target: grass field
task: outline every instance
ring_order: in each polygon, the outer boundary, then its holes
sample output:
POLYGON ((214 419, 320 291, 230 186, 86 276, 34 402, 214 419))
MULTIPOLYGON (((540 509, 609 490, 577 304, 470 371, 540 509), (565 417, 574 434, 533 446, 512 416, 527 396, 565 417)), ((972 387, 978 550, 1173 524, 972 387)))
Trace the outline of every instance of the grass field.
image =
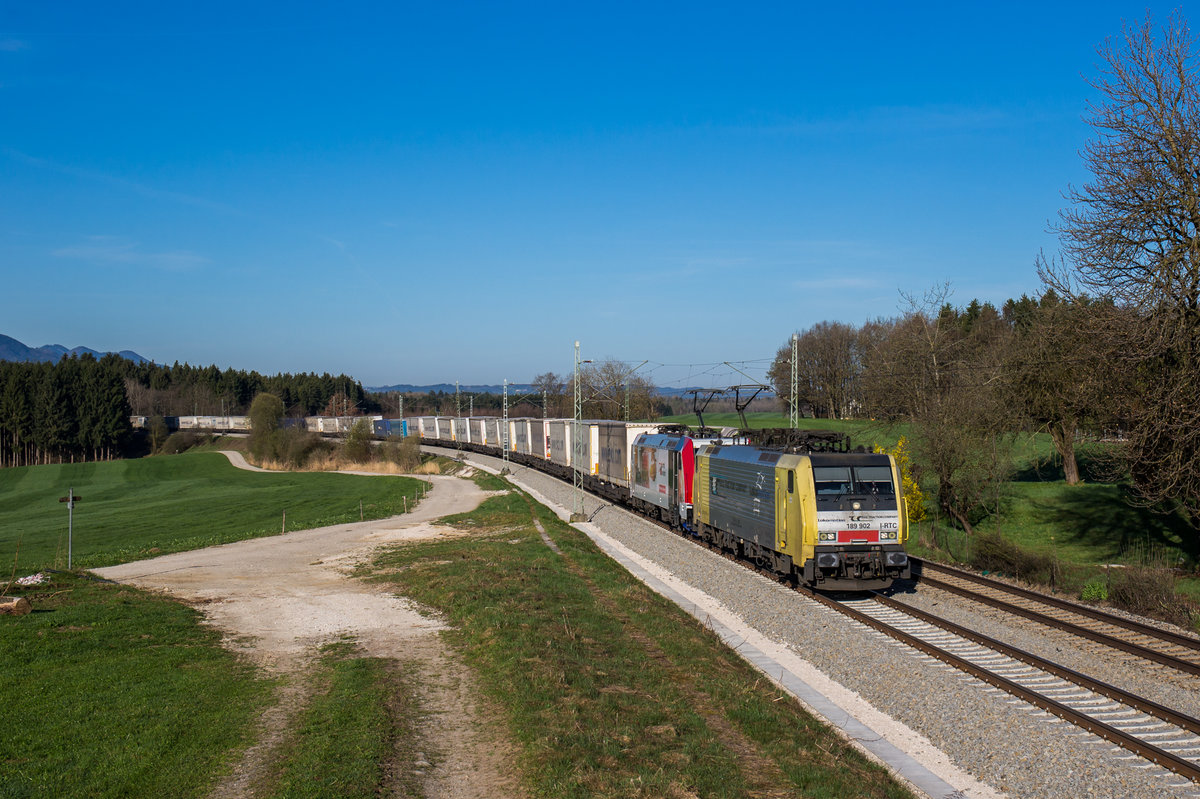
POLYGON ((449 635, 475 668, 483 687, 505 715, 521 750, 519 757, 531 795, 549 797, 728 797, 796 795, 818 797, 901 797, 909 793, 776 689, 688 615, 641 584, 602 553, 582 534, 517 492, 491 498, 473 513, 448 519, 458 527, 477 531, 473 537, 405 545, 379 557, 374 565, 390 588, 443 612, 454 628, 449 635), (535 517, 562 552, 560 556, 544 545, 532 523, 535 517))
POLYGON ((235 751, 248 743, 258 712, 268 700, 273 684, 258 677, 249 665, 220 646, 220 633, 199 623, 198 613, 187 606, 128 587, 94 580, 85 575, 55 573, 46 585, 20 592, 33 600, 35 612, 21 617, 0 617, 0 797, 7 799, 53 799, 82 796, 104 799, 186 799, 206 796, 235 751))
POLYGON ((59 500, 71 488, 83 499, 74 510, 73 566, 95 568, 157 555, 281 532, 285 512, 289 531, 358 520, 362 516, 371 520, 401 513, 424 486, 418 479, 314 473, 257 473, 236 469, 219 453, 203 452, 102 463, 0 469, 0 586, 6 581, 15 559, 20 574, 46 567, 66 567, 68 510, 59 500))
MULTIPOLYGON (((274 685, 220 645, 220 633, 199 623, 199 614, 185 605, 81 573, 48 570, 49 583, 11 592, 28 597, 36 609, 30 615, 0 619, 0 798, 54 799, 62 796, 176 798, 205 797, 242 746, 249 744, 259 712, 269 700, 274 685)), ((65 563, 66 508, 56 500, 71 486, 85 499, 76 507, 75 566, 98 566, 277 532, 286 506, 289 530, 355 520, 376 518, 400 513, 424 487, 417 479, 329 474, 264 474, 235 469, 222 454, 200 452, 130 461, 0 470, 0 589, 8 582, 10 569, 19 576, 65 563)), ((329 690, 304 719, 297 746, 282 765, 275 797, 375 795, 383 748, 394 744, 396 723, 384 703, 362 703, 362 696, 393 696, 397 678, 381 662, 329 654, 325 660, 329 690)))

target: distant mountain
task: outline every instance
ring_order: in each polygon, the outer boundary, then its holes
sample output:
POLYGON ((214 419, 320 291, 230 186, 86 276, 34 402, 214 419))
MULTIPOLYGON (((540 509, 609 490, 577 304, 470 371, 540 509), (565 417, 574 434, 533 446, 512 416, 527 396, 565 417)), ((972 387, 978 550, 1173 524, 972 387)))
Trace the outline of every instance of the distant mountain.
MULTIPOLYGON (((61 345, 47 345, 36 348, 32 348, 13 338, 0 333, 0 361, 23 362, 57 362, 65 355, 77 355, 90 354, 98 359, 107 353, 101 352, 82 346, 69 349, 61 345)), ((130 350, 124 350, 115 354, 137 363, 149 362, 150 360, 130 350)))

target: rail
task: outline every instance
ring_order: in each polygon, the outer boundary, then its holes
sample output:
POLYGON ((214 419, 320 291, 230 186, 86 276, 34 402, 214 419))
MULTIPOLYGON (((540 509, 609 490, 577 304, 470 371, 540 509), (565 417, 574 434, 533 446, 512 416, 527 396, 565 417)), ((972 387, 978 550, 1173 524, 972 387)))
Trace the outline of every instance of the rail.
POLYGON ((1193 675, 1200 675, 1200 641, 1185 636, 1054 597, 1049 596, 921 559, 912 559, 920 567, 914 570, 914 578, 926 584, 1037 622, 1193 675), (1156 649, 1020 605, 943 580, 927 575, 927 570, 947 575, 953 578, 1051 607, 1178 647, 1182 648, 1190 655, 1195 652, 1196 661, 1156 649))
MULTIPOLYGON (((1013 681, 863 612, 806 588, 798 588, 805 595, 853 619, 1015 696, 1193 781, 1200 781, 1200 765, 1168 751, 1013 681)), ((1066 680, 1193 733, 1200 732, 1200 721, 1044 659, 948 621, 877 594, 874 598, 877 602, 1066 680)))

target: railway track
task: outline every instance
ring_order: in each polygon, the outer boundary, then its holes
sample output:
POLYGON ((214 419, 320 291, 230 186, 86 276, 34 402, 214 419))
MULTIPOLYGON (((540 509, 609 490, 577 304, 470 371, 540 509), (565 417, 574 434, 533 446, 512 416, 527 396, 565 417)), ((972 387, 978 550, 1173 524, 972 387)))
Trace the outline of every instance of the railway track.
MULTIPOLYGON (((1200 720, 876 592, 867 599, 839 600, 801 586, 792 586, 801 594, 1045 711, 1195 783, 1200 783, 1200 720)), ((1189 662, 1148 647, 1071 622, 1064 617, 1079 608, 1091 612, 1074 614, 1156 643, 1176 644, 1181 649, 1200 654, 1200 643, 1187 637, 1053 598, 1063 617, 1037 613, 1022 604, 1003 601, 991 595, 984 603, 1075 633, 1142 658, 1193 673, 1189 662)), ((951 579, 939 582, 921 574, 922 582, 955 585, 950 591, 976 600, 978 593, 961 587, 962 583, 996 584, 1015 596, 1028 593, 1027 604, 1043 599, 1041 595, 924 560, 918 562, 932 572, 945 572, 951 579)), ((713 545, 696 542, 773 580, 777 576, 713 545)), ((678 533, 669 524, 647 516, 647 520, 668 531, 678 533)))
POLYGON ((867 599, 836 599, 801 588, 808 597, 951 666, 1195 782, 1200 782, 1200 720, 1186 715, 961 626, 876 593, 867 599))
POLYGON ((922 583, 1033 621, 1051 628, 1061 630, 1188 674, 1200 675, 1200 640, 1121 617, 1093 608, 1035 592, 926 560, 913 558, 915 579, 922 583))
MULTIPOLYGON (((802 586, 792 586, 803 595, 1131 752, 1196 783, 1200 783, 1200 720, 934 615, 872 591, 869 599, 839 600, 802 586)), ((1114 620, 1109 626, 1161 642, 1181 641, 1180 647, 1200 654, 1200 641, 1084 607, 1098 625, 1114 620)), ((1141 657, 1190 672, 1172 656, 1082 626, 1078 634, 1141 657)), ((922 560, 920 566, 954 575, 963 574, 962 582, 970 583, 972 578, 1012 590, 1012 594, 1029 593, 1029 602, 1042 599, 1041 595, 922 560)), ((1042 616, 1020 605, 989 598, 986 604, 1006 610, 1042 621, 1042 616)), ((698 544, 776 580, 777 574, 744 561, 724 550, 697 540, 698 544)), ((1074 631, 1077 626, 1066 620, 1047 615, 1047 626, 1074 631)), ((1056 599, 1064 615, 1082 606, 1056 599)), ((646 517, 650 522, 670 532, 679 532, 663 521, 646 517)), ((976 600, 974 591, 949 589, 956 593, 976 600)))

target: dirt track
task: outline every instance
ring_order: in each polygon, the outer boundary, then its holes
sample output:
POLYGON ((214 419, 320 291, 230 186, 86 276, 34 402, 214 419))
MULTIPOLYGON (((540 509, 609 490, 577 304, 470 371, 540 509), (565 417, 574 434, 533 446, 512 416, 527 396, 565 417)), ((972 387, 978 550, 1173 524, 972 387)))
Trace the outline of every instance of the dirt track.
MULTIPOLYGON (((488 495, 467 479, 434 476, 428 496, 410 514, 377 521, 345 524, 244 541, 96 570, 103 577, 166 593, 200 607, 207 621, 223 631, 227 645, 274 672, 302 678, 322 643, 352 636, 368 656, 401 659, 424 675, 419 701, 431 728, 425 731, 432 767, 399 763, 396 768, 428 769, 424 786, 428 797, 493 797, 519 794, 500 731, 477 701, 469 672, 451 656, 438 635, 442 623, 419 612, 405 599, 387 594, 348 575, 377 546, 417 539, 462 535, 451 528, 431 524, 437 518, 475 508, 488 495)), ((279 705, 264 716, 261 741, 214 796, 252 796, 255 783, 269 763, 276 743, 284 740, 293 717, 307 702, 306 680, 294 679, 282 691, 279 705)), ((235 466, 248 468, 238 453, 227 453, 235 466)))

